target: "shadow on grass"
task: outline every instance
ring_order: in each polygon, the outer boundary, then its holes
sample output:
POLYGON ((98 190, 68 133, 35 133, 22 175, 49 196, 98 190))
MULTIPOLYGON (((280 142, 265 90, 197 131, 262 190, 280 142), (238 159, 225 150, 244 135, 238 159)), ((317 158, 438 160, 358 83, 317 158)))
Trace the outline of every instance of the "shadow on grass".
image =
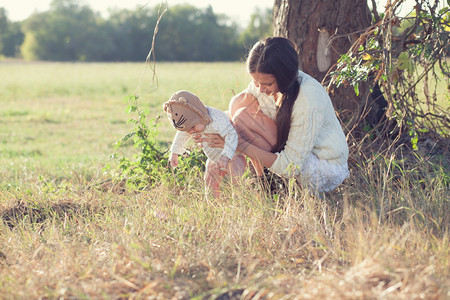
POLYGON ((19 200, 14 206, 1 212, 0 215, 4 223, 12 229, 25 220, 33 224, 42 224, 48 219, 74 219, 78 217, 87 217, 94 209, 98 211, 100 208, 94 208, 89 205, 83 205, 68 201, 51 204, 50 206, 37 205, 26 201, 19 200))

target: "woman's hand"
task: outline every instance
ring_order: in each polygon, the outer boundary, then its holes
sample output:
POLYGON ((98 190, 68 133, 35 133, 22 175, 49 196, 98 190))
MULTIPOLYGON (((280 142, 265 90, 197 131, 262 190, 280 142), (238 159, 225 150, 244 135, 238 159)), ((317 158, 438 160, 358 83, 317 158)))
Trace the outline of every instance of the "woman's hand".
POLYGON ((199 144, 201 146, 202 143, 206 143, 209 147, 216 148, 223 148, 225 144, 225 141, 223 137, 222 137, 218 134, 208 133, 204 133, 206 134, 193 134, 192 137, 195 143, 199 144))

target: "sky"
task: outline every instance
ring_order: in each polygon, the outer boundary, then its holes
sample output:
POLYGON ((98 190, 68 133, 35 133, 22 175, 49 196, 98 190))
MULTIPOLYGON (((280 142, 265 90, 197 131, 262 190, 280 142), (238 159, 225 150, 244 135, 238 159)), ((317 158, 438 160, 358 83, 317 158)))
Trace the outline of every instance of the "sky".
MULTIPOLYGON (((167 3, 169 7, 177 4, 188 3, 198 8, 205 8, 209 5, 211 5, 215 14, 225 14, 235 21, 245 24, 250 20, 250 16, 257 7, 264 9, 273 7, 274 0, 82 0, 81 4, 86 4, 95 11, 101 13, 103 17, 107 17, 108 8, 130 9, 134 9, 145 6, 153 7, 158 5, 162 2, 167 3)), ((0 0, 0 6, 5 8, 7 12, 9 21, 19 21, 27 18, 34 12, 46 12, 49 8, 52 0, 0 0)))
MULTIPOLYGON (((158 5, 162 2, 167 3, 169 7, 181 3, 188 3, 198 8, 205 8, 209 5, 213 6, 213 11, 217 14, 224 14, 228 16, 233 20, 241 24, 247 24, 250 19, 250 15, 254 12, 257 7, 263 9, 273 7, 274 0, 81 0, 95 11, 101 13, 103 17, 107 17, 108 8, 131 9, 136 9, 137 7, 148 6, 153 7, 158 5)), ((19 21, 28 18, 33 12, 46 12, 49 8, 52 0, 0 0, 0 6, 6 9, 8 15, 8 19, 12 21, 19 21)), ((407 0, 404 6, 402 13, 408 13, 415 2, 414 0, 407 0)), ((377 0, 378 11, 382 11, 387 0, 377 0)), ((369 5, 372 2, 368 1, 369 5)))

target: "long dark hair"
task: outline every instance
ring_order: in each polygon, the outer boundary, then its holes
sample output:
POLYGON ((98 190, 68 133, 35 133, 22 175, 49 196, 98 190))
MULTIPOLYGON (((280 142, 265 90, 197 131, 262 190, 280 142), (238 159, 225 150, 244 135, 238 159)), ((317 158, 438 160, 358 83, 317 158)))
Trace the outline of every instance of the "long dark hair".
POLYGON ((278 109, 275 120, 277 128, 277 144, 272 148, 272 152, 279 152, 283 150, 287 141, 291 125, 291 118, 293 106, 298 95, 300 87, 299 81, 297 80, 299 67, 298 56, 295 46, 290 40, 280 37, 269 37, 258 42, 252 47, 247 60, 248 73, 261 73, 274 75, 279 89, 282 94, 281 105, 278 109))

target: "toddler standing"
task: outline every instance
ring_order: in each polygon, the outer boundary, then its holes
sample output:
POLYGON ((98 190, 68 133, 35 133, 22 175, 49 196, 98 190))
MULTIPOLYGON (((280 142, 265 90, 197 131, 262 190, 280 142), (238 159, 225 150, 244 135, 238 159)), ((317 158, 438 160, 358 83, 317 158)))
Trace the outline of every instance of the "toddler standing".
POLYGON ((163 108, 173 126, 177 131, 170 150, 170 164, 174 167, 178 166, 178 157, 186 151, 185 145, 192 134, 197 134, 212 133, 219 134, 225 141, 223 148, 214 148, 209 146, 208 143, 202 143, 203 150, 207 157, 205 177, 204 176, 207 192, 212 191, 215 197, 219 197, 220 193, 219 189, 220 179, 229 172, 228 167, 228 162, 233 158, 238 142, 238 136, 226 113, 218 109, 207 106, 205 106, 197 96, 187 91, 183 90, 175 93, 171 96, 170 100, 163 104, 163 108))

